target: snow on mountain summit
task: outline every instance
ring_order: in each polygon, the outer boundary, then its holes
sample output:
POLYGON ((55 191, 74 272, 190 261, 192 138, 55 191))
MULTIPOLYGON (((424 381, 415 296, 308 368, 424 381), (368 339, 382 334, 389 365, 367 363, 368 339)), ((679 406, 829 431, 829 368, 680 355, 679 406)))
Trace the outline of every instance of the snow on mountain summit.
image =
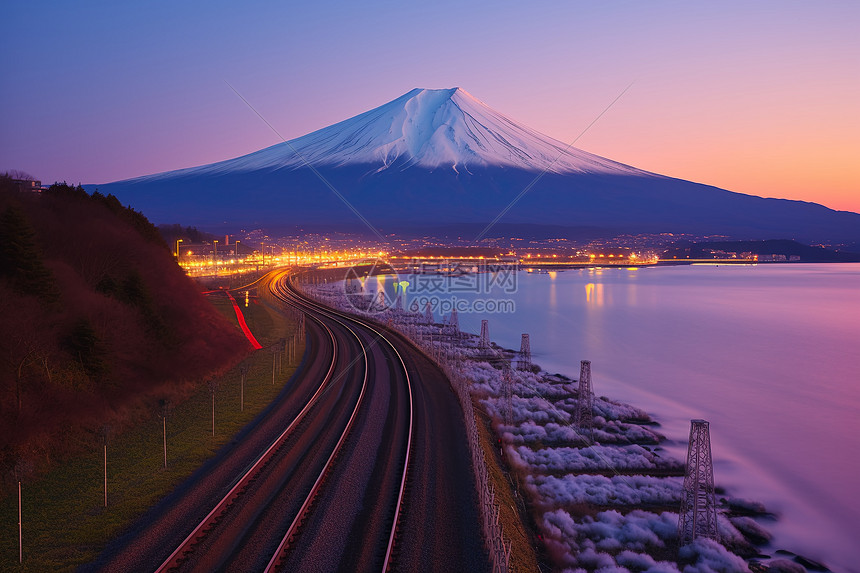
POLYGON ((158 222, 192 224, 211 229, 262 228, 277 229, 356 230, 355 208, 384 229, 409 236, 427 233, 476 233, 501 212, 508 229, 498 236, 543 236, 555 227, 562 237, 608 236, 612 233, 686 233, 696 236, 723 235, 746 240, 789 236, 805 242, 860 245, 860 214, 834 212, 820 205, 750 196, 635 169, 566 145, 506 117, 461 89, 415 89, 388 103, 306 135, 242 156, 222 162, 99 185, 100 192, 112 194, 158 222), (529 194, 538 173, 547 174, 529 194), (346 207, 338 196, 346 197, 354 209, 346 207), (504 210, 513 199, 517 208, 504 210), (308 165, 320 170, 313 174, 308 165), (324 174, 325 183, 315 175, 324 174))
POLYGON ((381 171, 394 167, 401 170, 415 165, 430 169, 451 169, 458 173, 474 168, 501 167, 556 173, 611 173, 643 176, 649 173, 571 147, 509 119, 460 88, 442 89, 420 89, 416 88, 389 103, 311 133, 241 157, 208 165, 145 177, 149 179, 175 175, 213 174, 245 171, 300 168, 309 163, 315 167, 365 164, 372 170, 381 171))

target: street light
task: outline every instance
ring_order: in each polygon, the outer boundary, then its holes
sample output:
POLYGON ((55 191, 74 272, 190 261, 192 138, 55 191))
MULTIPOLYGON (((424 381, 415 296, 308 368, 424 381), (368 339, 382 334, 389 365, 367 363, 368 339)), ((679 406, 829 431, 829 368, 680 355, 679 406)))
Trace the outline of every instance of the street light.
POLYGON ((184 242, 183 239, 177 239, 176 242, 175 254, 178 262, 180 255, 180 250, 179 243, 184 242))

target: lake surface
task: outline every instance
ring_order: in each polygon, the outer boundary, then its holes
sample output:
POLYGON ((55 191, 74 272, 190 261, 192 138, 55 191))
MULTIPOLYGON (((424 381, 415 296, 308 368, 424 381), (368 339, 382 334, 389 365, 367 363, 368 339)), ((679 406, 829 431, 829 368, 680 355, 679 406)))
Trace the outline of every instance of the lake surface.
MULTIPOLYGON (((578 377, 580 359, 591 359, 595 393, 646 408, 660 423, 675 455, 684 460, 690 419, 703 418, 710 422, 716 485, 725 487, 730 495, 758 500, 782 517, 768 528, 775 534, 774 548, 785 548, 825 562, 836 571, 860 571, 860 390, 860 264, 786 264, 749 266, 692 266, 571 270, 547 274, 518 272, 516 292, 493 294, 516 302, 515 313, 459 314, 461 329, 478 334, 482 317, 489 319, 490 339, 505 347, 519 349, 521 333, 529 333, 534 361, 547 370, 578 377)), ((483 298, 487 295, 458 293, 459 299, 483 298)))

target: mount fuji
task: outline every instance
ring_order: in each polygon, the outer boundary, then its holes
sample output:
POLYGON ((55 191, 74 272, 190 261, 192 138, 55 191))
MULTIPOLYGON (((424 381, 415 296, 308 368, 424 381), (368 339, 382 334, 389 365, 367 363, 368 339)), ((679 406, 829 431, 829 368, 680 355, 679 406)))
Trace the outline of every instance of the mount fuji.
POLYGON ((502 218, 490 236, 508 233, 567 236, 585 233, 667 232, 700 235, 719 234, 741 239, 785 238, 850 246, 860 245, 860 214, 835 211, 813 203, 755 197, 647 172, 571 147, 527 127, 499 113, 460 88, 446 89, 415 89, 386 104, 317 131, 231 160, 100 185, 101 193, 112 193, 156 222, 180 222, 209 229, 262 227, 273 230, 293 228, 359 230, 361 224, 353 211, 328 186, 332 187, 374 226, 386 232, 422 233, 454 228, 460 234, 478 233, 539 176, 538 180, 502 218))

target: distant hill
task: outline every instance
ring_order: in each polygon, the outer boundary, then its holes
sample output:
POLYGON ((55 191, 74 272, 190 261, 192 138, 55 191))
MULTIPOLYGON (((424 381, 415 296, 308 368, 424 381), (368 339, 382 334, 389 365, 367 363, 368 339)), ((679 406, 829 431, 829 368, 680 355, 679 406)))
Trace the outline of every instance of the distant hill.
POLYGON ((460 88, 444 89, 415 89, 374 109, 303 136, 234 159, 99 185, 100 191, 114 194, 160 224, 180 220, 210 231, 227 232, 240 228, 263 228, 273 232, 301 227, 307 230, 335 229, 354 231, 362 225, 353 208, 382 233, 436 235, 456 229, 467 239, 473 238, 504 212, 489 237, 548 233, 564 237, 594 237, 646 233, 677 233, 698 236, 721 235, 740 240, 783 237, 804 242, 860 247, 860 214, 838 211, 813 203, 757 197, 655 174, 583 151, 540 133, 496 111, 460 88))
POLYGON ((225 368, 249 351, 247 340, 212 307, 179 268, 155 227, 142 214, 123 207, 115 197, 87 193, 81 188, 60 184, 40 193, 21 193, 0 177, 0 389, 0 462, 7 471, 19 458, 47 460, 69 448, 80 432, 96 432, 104 424, 122 425, 155 410, 159 400, 182 396, 209 374, 225 368))
POLYGON ((731 255, 743 256, 754 255, 761 257, 769 257, 775 255, 781 260, 804 262, 860 262, 860 253, 837 251, 821 247, 813 247, 790 240, 766 240, 762 241, 742 241, 698 242, 686 245, 676 245, 664 253, 663 258, 689 258, 693 259, 722 258, 731 255))

